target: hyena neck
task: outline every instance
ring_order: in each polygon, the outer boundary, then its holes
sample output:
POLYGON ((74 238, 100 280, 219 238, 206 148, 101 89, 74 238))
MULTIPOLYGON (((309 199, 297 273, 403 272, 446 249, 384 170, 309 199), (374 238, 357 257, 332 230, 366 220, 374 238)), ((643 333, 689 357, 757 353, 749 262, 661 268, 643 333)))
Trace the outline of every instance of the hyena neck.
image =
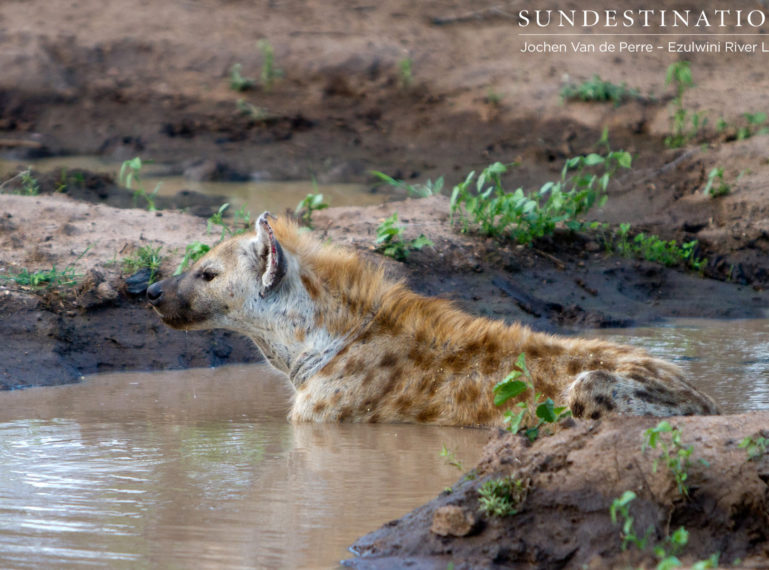
POLYGON ((335 302, 333 294, 320 303, 309 295, 300 280, 291 275, 276 296, 274 302, 261 305, 254 315, 233 328, 248 335, 252 339, 268 362, 276 369, 286 374, 293 387, 297 389, 336 356, 358 333, 367 321, 344 303, 335 302), (333 322, 326 322, 330 316, 334 316, 333 322))

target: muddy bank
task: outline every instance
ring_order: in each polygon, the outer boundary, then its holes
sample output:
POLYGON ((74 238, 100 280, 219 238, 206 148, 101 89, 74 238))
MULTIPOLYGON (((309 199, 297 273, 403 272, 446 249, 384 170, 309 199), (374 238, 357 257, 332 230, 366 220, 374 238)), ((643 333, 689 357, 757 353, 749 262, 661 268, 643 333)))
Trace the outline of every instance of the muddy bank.
POLYGON ((22 272, 51 271, 74 277, 75 285, 33 286, 6 279, 0 281, 0 317, 3 323, 0 353, 0 384, 5 388, 60 384, 79 380, 82 375, 101 371, 144 370, 218 365, 230 361, 249 362, 261 359, 250 340, 221 331, 186 334, 163 326, 147 308, 141 288, 132 293, 126 282, 131 273, 124 266, 124 258, 135 257, 139 248, 147 246, 157 250, 163 259, 162 273, 170 275, 179 263, 186 245, 193 241, 216 241, 206 231, 204 219, 187 214, 120 209, 80 202, 62 195, 30 197, 1 195, 0 239, 2 275, 6 277, 22 272))
POLYGON ((667 555, 675 555, 686 565, 718 555, 720 565, 763 569, 769 561, 769 454, 761 453, 753 459, 739 445, 744 437, 766 438, 769 414, 762 412, 726 417, 673 418, 671 422, 680 432, 683 447, 692 446, 686 482, 689 495, 683 497, 664 462, 654 469, 660 449, 642 449, 644 431, 657 425, 658 419, 630 418, 575 423, 551 437, 542 437, 532 444, 523 436, 513 436, 501 429, 487 446, 478 466, 431 502, 359 539, 351 548, 358 556, 345 564, 360 569, 403 567, 425 569, 453 567, 458 569, 502 567, 527 568, 576 568, 655 567, 660 559, 652 550, 661 545, 667 555), (524 492, 516 495, 516 514, 491 516, 480 509, 478 489, 488 481, 502 478, 520 481, 524 492), (623 550, 622 514, 615 525, 610 518, 611 503, 628 490, 637 495, 628 508, 634 534, 646 542, 643 548, 630 542, 623 550), (667 537, 682 526, 688 531, 688 544, 676 549, 667 537))
MULTIPOLYGON (((494 161, 521 164, 506 177, 507 186, 533 188, 557 176, 564 158, 591 151, 606 127, 613 146, 634 153, 634 170, 618 177, 600 219, 614 223, 632 222, 640 230, 653 230, 666 239, 698 239, 703 252, 714 259, 719 277, 761 286, 769 285, 766 177, 769 170, 763 151, 767 136, 757 125, 747 138, 738 134, 746 125, 745 114, 765 110, 769 76, 752 57, 736 54, 689 54, 694 84, 685 94, 684 107, 709 122, 680 149, 667 149, 663 140, 670 131, 672 87, 665 85, 665 69, 679 57, 661 50, 638 58, 631 54, 561 54, 523 55, 514 12, 485 1, 469 8, 461 3, 389 1, 369 6, 354 6, 341 0, 319 3, 299 1, 243 3, 211 0, 185 5, 169 4, 125 12, 122 2, 83 0, 73 7, 36 0, 4 3, 0 10, 0 154, 23 159, 51 155, 91 154, 118 161, 138 156, 166 164, 169 173, 200 175, 195 165, 214 164, 212 175, 244 179, 372 182, 372 168, 415 182, 444 175, 448 186, 494 161), (565 84, 577 84, 596 75, 638 91, 642 97, 618 105, 565 102, 560 93, 565 84), (715 199, 702 194, 710 170, 722 166, 730 194, 715 199), (273 48, 273 76, 269 84, 260 78, 268 60, 256 43, 265 38, 273 48), (231 88, 230 74, 235 63, 252 83, 242 90, 231 88)), ((701 9, 719 8, 717 2, 703 2, 701 9)), ((726 25, 724 33, 741 31, 726 25)))

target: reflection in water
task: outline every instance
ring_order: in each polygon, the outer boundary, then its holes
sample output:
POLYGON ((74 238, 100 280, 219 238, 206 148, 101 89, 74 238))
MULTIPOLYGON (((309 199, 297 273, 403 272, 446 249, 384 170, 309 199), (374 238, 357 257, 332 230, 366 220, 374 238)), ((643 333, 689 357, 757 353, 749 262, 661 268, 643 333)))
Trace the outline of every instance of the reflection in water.
POLYGON ((444 443, 469 465, 475 463, 488 436, 485 431, 401 425, 290 425, 286 420, 288 393, 283 381, 266 368, 256 366, 148 374, 100 375, 81 384, 0 394, 0 567, 33 568, 96 563, 114 568, 157 567, 238 568, 249 567, 334 567, 357 537, 431 499, 458 478, 459 472, 442 461, 438 454, 444 443))
POLYGON ((752 410, 769 410, 769 320, 765 319, 726 321, 695 319, 678 319, 665 326, 648 327, 629 329, 606 329, 590 332, 594 336, 598 336, 618 342, 642 346, 654 355, 674 362, 686 370, 693 383, 714 398, 726 413, 736 413, 752 410))

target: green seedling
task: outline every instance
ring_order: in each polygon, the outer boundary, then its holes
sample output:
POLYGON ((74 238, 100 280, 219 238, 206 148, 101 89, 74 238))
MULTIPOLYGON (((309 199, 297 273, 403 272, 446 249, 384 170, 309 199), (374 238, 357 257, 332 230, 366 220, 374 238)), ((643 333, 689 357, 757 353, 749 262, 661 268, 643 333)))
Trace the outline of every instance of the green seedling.
POLYGON ((275 65, 274 56, 274 51, 272 46, 268 40, 262 38, 257 45, 262 57, 262 66, 260 75, 261 85, 266 91, 271 90, 276 80, 283 76, 283 71, 275 65))
POLYGON ((518 513, 521 505, 524 501, 527 495, 527 487, 522 480, 517 480, 510 477, 486 480, 478 489, 480 510, 487 515, 499 517, 510 516, 518 513))
POLYGON ((249 102, 248 102, 243 99, 238 99, 236 106, 237 110, 243 115, 254 121, 264 121, 269 117, 269 113, 265 108, 256 106, 249 102))
POLYGON ((724 169, 721 167, 714 167, 709 173, 707 183, 703 189, 703 193, 714 198, 729 194, 731 190, 731 186, 724 181, 724 169))
POLYGON ((749 460, 758 460, 766 454, 769 443, 769 439, 761 436, 754 437, 748 436, 741 441, 738 448, 746 449, 749 460))
POLYGON ((152 247, 150 244, 139 248, 134 255, 123 258, 122 263, 124 272, 132 274, 142 269, 146 268, 150 270, 149 284, 154 283, 157 279, 160 266, 164 257, 159 253, 163 246, 152 247))
POLYGON ((450 203, 451 223, 457 217, 461 222, 463 231, 468 231, 472 222, 482 234, 499 238, 510 238, 522 244, 530 244, 536 239, 550 235, 561 225, 573 230, 583 229, 583 223, 579 218, 593 207, 603 205, 607 198, 606 191, 613 173, 619 168, 629 168, 631 164, 631 155, 623 151, 615 151, 602 155, 595 153, 569 158, 564 163, 559 180, 545 183, 538 191, 526 192, 521 188, 507 193, 500 179, 508 171, 508 166, 498 162, 487 167, 476 178, 476 173, 472 172, 452 190, 450 203))
MULTIPOLYGON (((633 545, 642 551, 646 549, 649 538, 654 534, 654 527, 649 525, 643 536, 638 536, 634 529, 634 519, 630 513, 630 504, 637 498, 635 493, 628 490, 620 497, 615 499, 610 507, 610 514, 613 525, 621 522, 622 551, 626 550, 629 545, 633 545)), ((668 570, 682 565, 678 556, 688 543, 689 533, 684 527, 680 527, 660 543, 653 547, 653 551, 658 560, 657 570, 668 570)), ((691 569, 702 570, 718 567, 719 553, 715 553, 705 560, 699 561, 692 565, 691 569)))
POLYGON ((155 199, 161 185, 159 182, 151 193, 147 192, 142 181, 141 172, 143 165, 142 159, 138 156, 132 159, 124 161, 121 166, 119 173, 119 177, 120 183, 130 190, 133 190, 133 194, 134 204, 139 197, 145 200, 148 211, 156 211, 155 199))
POLYGON ((761 135, 769 133, 769 128, 765 124, 767 121, 767 114, 763 112, 759 112, 753 113, 747 112, 742 114, 746 124, 746 125, 738 127, 736 135, 737 140, 743 140, 757 135, 761 135))
POLYGON ((622 496, 614 499, 610 508, 610 516, 613 524, 617 524, 620 518, 622 527, 621 533, 622 545, 622 551, 626 550, 627 546, 631 544, 634 545, 641 550, 645 549, 649 537, 653 531, 652 527, 648 528, 642 538, 636 534, 634 528, 634 518, 630 514, 630 503, 637 498, 635 493, 629 490, 624 492, 622 496))
POLYGON ((490 87, 487 91, 485 99, 486 103, 494 107, 500 107, 503 97, 503 95, 499 93, 490 87))
POLYGON ((440 194, 443 188, 444 180, 442 176, 434 181, 428 179, 424 184, 411 185, 402 180, 396 179, 388 175, 378 171, 368 171, 375 177, 389 185, 404 190, 411 196, 421 198, 429 197, 435 195, 440 194))
POLYGON ((44 270, 32 272, 25 268, 15 273, 10 273, 7 275, 0 275, 0 281, 12 281, 21 286, 36 289, 74 286, 83 275, 75 272, 75 264, 89 251, 90 245, 73 262, 69 264, 62 270, 58 270, 54 264, 50 270, 44 270))
POLYGON ((312 228, 312 216, 314 212, 328 208, 328 204, 324 202, 324 197, 322 193, 308 193, 306 197, 302 200, 299 203, 295 209, 295 214, 303 225, 309 228, 312 228))
POLYGON ((39 194, 39 184, 37 180, 32 174, 31 167, 28 168, 18 173, 0 184, 0 191, 3 191, 3 188, 8 187, 15 186, 17 187, 10 192, 13 194, 28 196, 34 196, 39 194), (19 184, 13 184, 17 182, 19 184))
POLYGON ((702 112, 696 112, 685 109, 683 99, 686 91, 694 86, 693 78, 689 62, 680 61, 672 64, 668 67, 666 74, 665 85, 672 85, 675 91, 675 96, 671 103, 671 113, 670 118, 672 134, 666 137, 664 143, 671 148, 678 148, 683 146, 696 136, 707 124, 707 119, 702 112))
POLYGON ((634 238, 630 239, 630 224, 622 223, 615 234, 614 247, 615 251, 625 257, 641 257, 649 261, 657 262, 669 267, 683 265, 698 271, 703 271, 709 260, 700 257, 696 254, 698 243, 695 239, 680 245, 674 240, 665 241, 654 235, 648 235, 644 233, 637 234, 634 238))
POLYGON ((532 400, 521 400, 515 404, 515 409, 505 411, 504 418, 508 431, 515 434, 523 431, 529 440, 533 441, 539 437, 541 427, 546 424, 554 424, 563 419, 571 416, 571 412, 565 407, 556 407, 552 399, 548 398, 543 400, 541 394, 535 392, 531 379, 531 374, 526 365, 525 354, 521 353, 516 360, 515 369, 508 374, 505 379, 495 385, 493 389, 494 395, 494 405, 500 406, 528 391, 535 395, 532 400), (525 420, 529 419, 532 414, 530 410, 534 410, 535 424, 524 428, 525 420))
POLYGON ((611 102, 616 106, 630 99, 640 99, 641 95, 638 90, 626 87, 626 84, 618 85, 612 83, 601 79, 598 75, 594 75, 592 79, 587 80, 582 83, 577 85, 571 84, 565 86, 561 91, 561 95, 564 100, 574 100, 586 102, 611 102))
POLYGON ((391 216, 385 219, 377 228, 377 236, 375 242, 378 251, 387 256, 395 259, 399 261, 405 261, 412 251, 419 250, 426 246, 432 246, 433 242, 422 234, 418 237, 409 241, 403 241, 404 226, 398 225, 398 215, 395 211, 391 216))
POLYGON ((211 249, 208 245, 198 241, 196 241, 187 245, 185 249, 185 255, 173 274, 175 276, 179 275, 184 272, 187 268, 193 264, 211 249))
POLYGON ((398 61, 398 75, 400 87, 405 90, 411 88, 413 81, 413 60, 409 57, 407 57, 398 61))
POLYGON ((207 229, 207 233, 211 233, 212 229, 217 225, 221 230, 220 236, 218 241, 222 241, 227 237, 241 234, 250 230, 252 217, 251 213, 243 206, 236 211, 233 215, 233 220, 232 224, 228 224, 224 219, 225 211, 230 207, 230 203, 224 203, 219 207, 217 211, 208 218, 206 223, 207 229))
MULTIPOLYGON (((658 466, 661 461, 668 469, 673 478, 679 492, 684 497, 688 497, 689 489, 687 484, 688 476, 688 470, 692 463, 690 458, 694 450, 693 445, 684 446, 681 438, 683 433, 677 428, 673 428, 668 421, 662 420, 658 425, 643 432, 644 440, 642 447, 644 453, 647 448, 659 449, 660 453, 653 463, 653 471, 656 472, 658 466)), ((705 460, 700 459, 701 464, 708 465, 705 460)))
POLYGON ((444 458, 447 464, 463 472, 465 471, 465 468, 463 462, 457 458, 454 452, 450 450, 443 443, 440 453, 440 457, 444 458))
POLYGON ((235 91, 242 92, 253 88, 256 82, 251 78, 244 77, 241 72, 243 66, 239 63, 234 63, 230 69, 230 88, 235 91))

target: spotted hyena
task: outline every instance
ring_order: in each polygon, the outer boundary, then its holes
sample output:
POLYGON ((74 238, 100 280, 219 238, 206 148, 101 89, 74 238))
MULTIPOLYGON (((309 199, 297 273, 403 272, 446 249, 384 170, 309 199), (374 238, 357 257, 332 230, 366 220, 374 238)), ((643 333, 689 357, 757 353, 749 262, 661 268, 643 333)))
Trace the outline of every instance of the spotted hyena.
POLYGON ((597 418, 607 413, 665 416, 719 413, 713 400, 687 383, 680 368, 651 356, 641 349, 601 341, 559 337, 531 331, 528 327, 473 317, 455 308, 450 302, 418 295, 350 251, 320 243, 291 222, 264 214, 257 220, 255 234, 239 235, 221 243, 184 274, 151 285, 147 294, 150 303, 168 325, 181 329, 225 328, 250 336, 271 365, 286 375, 295 391, 290 417, 291 421, 421 422, 446 425, 500 425, 504 414, 493 402, 492 386, 514 368, 517 356, 524 352, 536 391, 570 408, 575 417, 597 418))

